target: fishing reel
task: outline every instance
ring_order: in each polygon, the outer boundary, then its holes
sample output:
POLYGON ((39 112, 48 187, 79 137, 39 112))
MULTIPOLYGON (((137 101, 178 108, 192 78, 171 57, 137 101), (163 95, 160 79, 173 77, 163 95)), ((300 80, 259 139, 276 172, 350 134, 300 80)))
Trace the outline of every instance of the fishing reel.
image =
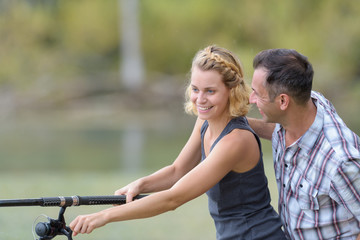
POLYGON ((58 219, 53 219, 49 217, 47 217, 48 221, 46 222, 38 222, 35 227, 33 230, 34 239, 37 240, 47 240, 52 239, 58 235, 63 235, 67 236, 68 240, 72 240, 72 230, 67 226, 66 225, 65 221, 64 214, 66 207, 61 207, 59 213, 58 219), (34 233, 34 229, 35 229, 35 233, 41 238, 36 238, 34 233))
MULTIPOLYGON (((67 207, 71 206, 90 205, 117 205, 126 204, 126 195, 111 195, 109 196, 79 196, 65 197, 61 196, 57 197, 35 198, 31 199, 14 199, 0 200, 0 207, 30 206, 54 207, 57 206, 61 207, 59 212, 58 219, 52 219, 46 216, 48 222, 38 222, 35 227, 35 223, 38 218, 34 221, 33 226, 33 235, 35 240, 45 240, 52 239, 58 235, 64 235, 69 239, 67 240, 72 240, 72 230, 67 226, 65 222, 64 213, 67 207), (35 232, 39 237, 41 238, 35 238, 35 232)), ((132 199, 138 199, 148 196, 146 195, 138 195, 132 199)))

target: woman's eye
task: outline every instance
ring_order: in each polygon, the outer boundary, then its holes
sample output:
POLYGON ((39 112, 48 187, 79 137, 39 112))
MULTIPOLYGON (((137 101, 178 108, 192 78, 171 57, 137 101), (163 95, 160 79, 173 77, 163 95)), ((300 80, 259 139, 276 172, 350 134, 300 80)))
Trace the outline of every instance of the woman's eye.
POLYGON ((193 93, 194 92, 197 92, 200 91, 196 88, 192 88, 193 93))
POLYGON ((208 90, 208 93, 212 94, 216 91, 213 90, 208 90))

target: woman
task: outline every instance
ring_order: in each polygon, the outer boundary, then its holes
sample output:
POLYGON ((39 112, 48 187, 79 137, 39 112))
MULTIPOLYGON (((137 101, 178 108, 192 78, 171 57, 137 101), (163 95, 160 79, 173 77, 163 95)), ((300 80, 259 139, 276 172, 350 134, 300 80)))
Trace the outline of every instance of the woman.
POLYGON ((278 216, 270 204, 270 196, 263 167, 260 141, 248 124, 245 117, 249 109, 249 96, 250 90, 244 81, 242 68, 238 59, 228 50, 215 46, 210 46, 196 53, 192 63, 190 83, 186 91, 187 102, 185 104, 185 110, 198 116, 192 133, 186 144, 172 165, 163 168, 151 175, 139 179, 116 191, 116 195, 127 194, 127 204, 114 207, 89 215, 77 217, 70 225, 75 237, 78 233, 90 233, 96 228, 111 222, 151 217, 174 209, 206 192, 209 200, 209 209, 215 223, 217 235, 217 239, 285 239, 278 216), (154 193, 146 197, 132 202, 133 197, 142 193, 154 193))

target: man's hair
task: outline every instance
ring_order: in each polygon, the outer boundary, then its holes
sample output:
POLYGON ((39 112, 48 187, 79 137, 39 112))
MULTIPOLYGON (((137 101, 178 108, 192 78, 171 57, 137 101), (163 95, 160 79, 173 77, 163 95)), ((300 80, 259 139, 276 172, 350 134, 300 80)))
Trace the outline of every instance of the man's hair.
POLYGON ((267 77, 265 86, 269 93, 270 100, 273 101, 275 97, 282 93, 285 93, 292 97, 297 104, 305 104, 310 99, 314 72, 311 64, 308 60, 307 57, 294 50, 288 49, 271 49, 262 51, 256 55, 253 61, 253 65, 254 69, 263 68, 267 71, 267 77))

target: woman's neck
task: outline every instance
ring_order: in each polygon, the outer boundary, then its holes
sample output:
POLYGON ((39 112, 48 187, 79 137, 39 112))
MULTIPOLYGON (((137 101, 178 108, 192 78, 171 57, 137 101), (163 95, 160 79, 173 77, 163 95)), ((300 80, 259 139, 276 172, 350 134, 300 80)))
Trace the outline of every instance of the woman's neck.
POLYGON ((209 136, 211 136, 213 138, 219 136, 228 123, 230 122, 232 118, 229 116, 225 116, 221 118, 220 119, 208 120, 209 128, 208 126, 209 136))

